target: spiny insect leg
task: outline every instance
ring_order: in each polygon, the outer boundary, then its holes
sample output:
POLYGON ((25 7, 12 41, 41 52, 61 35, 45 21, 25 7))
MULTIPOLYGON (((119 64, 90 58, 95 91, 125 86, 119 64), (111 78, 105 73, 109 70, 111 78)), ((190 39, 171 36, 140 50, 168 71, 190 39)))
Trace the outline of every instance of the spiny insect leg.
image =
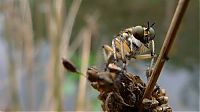
POLYGON ((123 66, 123 70, 126 70, 126 61, 124 53, 124 48, 123 41, 124 40, 120 39, 120 43, 121 51, 120 49, 122 58, 123 65, 121 66, 123 66))
POLYGON ((103 45, 102 48, 103 53, 105 61, 108 62, 109 59, 113 53, 113 49, 109 46, 107 45, 103 45))
POLYGON ((107 71, 108 65, 109 65, 109 61, 108 61, 110 57, 111 56, 109 52, 113 52, 111 51, 109 51, 109 50, 106 46, 105 44, 103 47, 102 45, 102 49, 104 56, 104 58, 106 62, 106 66, 104 70, 107 71))
MULTIPOLYGON (((155 49, 154 40, 152 40, 151 44, 152 42, 152 48, 151 55, 152 57, 149 69, 150 69, 150 71, 154 70, 153 69, 153 65, 155 60, 155 49)), ((150 74, 149 75, 150 77, 150 74)), ((150 72, 150 73, 151 73, 151 72, 150 72)))
POLYGON ((141 55, 136 55, 132 58, 138 59, 136 60, 140 60, 151 59, 152 58, 151 54, 143 54, 141 55))
MULTIPOLYGON (((148 76, 148 80, 149 79, 153 70, 153 68, 155 61, 156 56, 155 53, 155 47, 154 40, 151 41, 152 46, 152 50, 151 55, 152 57, 149 69, 150 71, 148 76)), ((155 90, 160 90, 160 88, 158 84, 156 84, 155 90)))
POLYGON ((130 51, 132 54, 133 50, 133 37, 129 38, 128 40, 130 43, 130 51))
POLYGON ((112 40, 112 45, 114 57, 115 63, 117 60, 116 51, 116 47, 115 42, 116 38, 112 40))

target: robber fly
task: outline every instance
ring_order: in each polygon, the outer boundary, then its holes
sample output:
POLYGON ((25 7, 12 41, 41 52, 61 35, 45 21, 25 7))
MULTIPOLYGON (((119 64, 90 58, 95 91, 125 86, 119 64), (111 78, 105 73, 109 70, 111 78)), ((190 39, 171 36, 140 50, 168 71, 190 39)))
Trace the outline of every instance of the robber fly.
POLYGON ((154 23, 151 25, 150 26, 148 21, 148 25, 147 27, 139 26, 131 27, 123 30, 119 32, 119 34, 115 36, 115 37, 112 41, 112 46, 104 45, 103 48, 104 55, 107 62, 107 67, 110 63, 114 63, 117 64, 120 60, 123 64, 123 69, 126 70, 127 62, 129 60, 133 58, 136 59, 142 59, 140 60, 147 59, 151 59, 150 69, 151 71, 154 61, 155 55, 154 40, 155 36, 155 32, 153 28, 154 23), (150 51, 152 53, 147 53, 150 51))

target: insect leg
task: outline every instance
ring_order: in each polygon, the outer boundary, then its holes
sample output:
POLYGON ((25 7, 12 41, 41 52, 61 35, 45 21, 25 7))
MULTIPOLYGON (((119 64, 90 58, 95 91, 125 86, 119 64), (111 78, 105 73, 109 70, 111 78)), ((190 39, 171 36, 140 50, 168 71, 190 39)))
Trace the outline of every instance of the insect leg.
POLYGON ((104 70, 107 71, 108 66, 110 62, 109 61, 110 57, 111 59, 111 54, 113 51, 111 47, 107 45, 103 45, 102 48, 104 56, 104 58, 106 62, 106 66, 104 70))
MULTIPOLYGON (((152 57, 150 65, 149 70, 150 71, 148 76, 151 76, 150 75, 153 69, 153 65, 155 60, 155 47, 154 40, 151 41, 152 47, 151 55, 152 57)), ((146 77, 148 78, 150 77, 146 77)))
POLYGON ((133 51, 133 40, 134 39, 130 38, 128 40, 130 43, 130 48, 131 52, 130 50, 131 54, 133 51))
POLYGON ((124 44, 122 39, 120 39, 120 43, 121 51, 120 49, 122 58, 123 65, 123 69, 126 70, 126 61, 124 53, 124 45, 122 44, 124 44))
MULTIPOLYGON (((147 78, 149 80, 150 77, 153 70, 153 65, 156 57, 155 52, 155 47, 154 40, 151 41, 152 45, 152 50, 151 55, 152 57, 149 69, 149 74, 147 78)), ((156 84, 155 90, 160 90, 160 88, 158 84, 156 84)))
POLYGON ((123 41, 120 41, 120 45, 121 49, 122 60, 124 60, 125 59, 124 54, 124 50, 123 41))
POLYGON ((115 37, 112 41, 112 45, 114 57, 115 63, 117 60, 116 51, 116 47, 115 42, 116 38, 115 37))
POLYGON ((144 54, 140 55, 136 55, 132 57, 136 59, 138 60, 152 59, 150 58, 152 58, 151 54, 144 54))
POLYGON ((105 61, 108 62, 109 59, 113 53, 113 49, 109 46, 107 45, 103 45, 102 48, 104 56, 105 61))

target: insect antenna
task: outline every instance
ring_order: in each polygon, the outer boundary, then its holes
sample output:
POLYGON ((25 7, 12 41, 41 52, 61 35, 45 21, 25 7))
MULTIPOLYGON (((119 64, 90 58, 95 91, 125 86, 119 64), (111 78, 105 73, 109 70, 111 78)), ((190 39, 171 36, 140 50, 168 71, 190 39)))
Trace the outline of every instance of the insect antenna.
POLYGON ((153 27, 155 25, 155 21, 154 23, 149 27, 153 27))
POLYGON ((149 22, 148 20, 147 25, 148 25, 146 31, 148 31, 150 29, 149 22))

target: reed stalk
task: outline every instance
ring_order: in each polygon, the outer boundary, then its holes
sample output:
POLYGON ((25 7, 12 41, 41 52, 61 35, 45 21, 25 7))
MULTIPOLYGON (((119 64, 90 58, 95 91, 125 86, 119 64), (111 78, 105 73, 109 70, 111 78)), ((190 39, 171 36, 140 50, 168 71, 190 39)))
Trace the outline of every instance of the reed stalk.
POLYGON ((27 82, 28 86, 27 88, 29 99, 29 108, 30 110, 34 108, 34 98, 33 94, 34 90, 33 77, 34 59, 34 48, 33 33, 32 18, 31 14, 30 5, 28 0, 19 0, 19 5, 20 17, 23 24, 22 31, 23 34, 24 48, 25 59, 24 64, 25 64, 24 66, 26 69, 27 70, 26 73, 28 76, 27 82))
POLYGON ((59 51, 60 45, 60 40, 62 28, 63 18, 62 20, 63 10, 63 0, 59 0, 57 1, 53 1, 56 3, 54 3, 47 1, 49 10, 47 13, 46 18, 48 22, 47 24, 48 26, 48 35, 50 42, 51 52, 49 60, 50 65, 49 65, 51 69, 48 70, 48 75, 50 79, 50 86, 48 90, 46 91, 52 91, 52 94, 46 93, 48 97, 45 100, 48 102, 47 100, 51 99, 52 96, 53 98, 53 105, 50 105, 50 108, 57 111, 61 111, 63 105, 61 96, 62 96, 61 90, 62 86, 61 80, 59 72, 60 68, 60 63, 59 59, 60 55, 59 51), (51 90, 50 88, 52 85, 53 89, 51 90))
POLYGON ((50 81, 51 85, 53 85, 53 94, 45 93, 47 94, 44 103, 51 99, 50 97, 53 96, 54 105, 56 105, 55 107, 57 111, 61 111, 62 109, 62 101, 63 97, 62 92, 62 86, 64 70, 61 63, 61 59, 64 57, 68 57, 68 53, 67 55, 68 50, 69 42, 72 30, 76 15, 80 5, 81 1, 82 0, 74 0, 72 4, 68 15, 65 21, 64 12, 64 5, 63 7, 64 2, 65 1, 61 0, 55 2, 55 6, 53 8, 52 6, 52 2, 48 1, 46 1, 48 4, 48 9, 50 9, 47 13, 46 18, 48 22, 48 32, 50 41, 51 49, 51 53, 49 61, 50 64, 49 65, 51 69, 48 70, 48 75, 51 81, 52 80, 54 80, 53 83, 50 81), (64 25, 63 27, 63 23, 65 23, 64 25), (55 14, 53 13, 54 11, 55 13, 55 14))
POLYGON ((46 76, 47 84, 48 84, 44 97, 42 104, 42 107, 40 108, 45 108, 44 106, 50 110, 53 110, 54 106, 53 108, 52 100, 54 103, 53 95, 53 91, 52 93, 53 89, 52 90, 53 86, 53 82, 54 64, 55 57, 54 56, 53 47, 55 32, 56 28, 55 21, 53 18, 52 12, 52 8, 51 1, 47 0, 45 1, 47 12, 45 14, 46 26, 47 30, 47 34, 50 47, 50 55, 48 60, 48 64, 46 70, 46 74, 47 72, 46 76))
POLYGON ((158 79, 160 75, 162 69, 170 51, 174 42, 175 38, 181 22, 184 14, 187 8, 189 1, 190 0, 179 0, 176 10, 173 17, 168 31, 165 38, 164 42, 157 60, 155 64, 155 67, 152 73, 151 72, 151 76, 144 93, 143 98, 150 98, 151 95, 158 79))
POLYGON ((61 38, 61 45, 60 50, 62 51, 60 51, 62 58, 68 58, 69 45, 69 41, 71 36, 72 31, 76 17, 81 4, 82 0, 73 0, 72 4, 70 8, 66 19, 64 25, 64 27, 61 38))
MULTIPOLYGON (((61 79, 64 79, 64 67, 63 69, 61 59, 65 58, 65 59, 67 58, 68 59, 70 54, 69 53, 69 43, 70 39, 74 24, 77 14, 81 4, 82 0, 73 0, 73 1, 70 8, 67 16, 63 23, 64 23, 64 25, 60 36, 61 36, 60 40, 59 53, 59 65, 57 66, 60 66, 59 72, 58 70, 61 79)), ((60 81, 63 82, 63 80, 60 81)))
POLYGON ((14 21, 10 22, 11 19, 9 18, 14 10, 14 1, 10 1, 6 3, 5 2, 3 3, 4 7, 5 8, 2 8, 4 13, 8 15, 8 18, 5 19, 6 25, 5 30, 5 34, 8 44, 9 44, 7 52, 8 56, 8 75, 9 87, 10 97, 8 105, 10 107, 5 108, 5 110, 10 110, 10 109, 14 110, 18 110, 20 109, 20 105, 19 101, 17 85, 17 75, 16 70, 17 72, 17 66, 16 68, 17 62, 15 60, 14 53, 15 55, 14 51, 17 49, 15 47, 16 43, 13 39, 14 35, 15 35, 13 31, 12 33, 11 30, 16 25, 12 24, 13 22, 14 21))
MULTIPOLYGON (((91 33, 89 29, 85 28, 84 30, 84 34, 82 36, 83 39, 84 37, 83 42, 82 52, 82 56, 81 61, 82 59, 81 66, 81 73, 86 73, 87 67, 88 69, 89 59, 90 54, 91 42, 91 33)), ((79 90, 78 94, 79 92, 77 99, 76 111, 84 111, 85 107, 85 101, 86 91, 86 87, 87 79, 84 77, 80 77, 79 84, 79 90)))
POLYGON ((9 82, 9 86, 11 97, 10 101, 9 105, 10 104, 9 108, 13 110, 15 110, 15 111, 20 109, 20 104, 18 95, 18 91, 17 87, 18 88, 17 84, 18 80, 17 82, 16 64, 17 66, 14 56, 14 48, 15 50, 14 45, 15 45, 13 41, 14 40, 11 40, 10 45, 8 52, 8 63, 9 61, 8 66, 9 82))
POLYGON ((33 97, 32 92, 33 94, 34 88, 32 82, 34 61, 33 56, 34 51, 33 36, 32 22, 30 9, 29 2, 30 1, 22 0, 17 1, 11 0, 12 1, 8 1, 4 2, 6 7, 3 8, 5 8, 4 13, 8 14, 8 18, 6 18, 7 29, 6 36, 8 36, 9 50, 8 49, 9 61, 9 68, 8 66, 9 74, 10 86, 12 97, 13 102, 12 100, 14 106, 11 106, 12 110, 19 110, 20 106, 18 95, 17 85, 17 75, 16 71, 21 67, 26 68, 21 70, 26 70, 25 73, 26 74, 28 78, 27 83, 28 83, 28 87, 26 89, 29 96, 28 97, 29 101, 28 99, 27 105, 29 106, 28 110, 35 106, 33 106, 33 97), (20 51, 20 55, 25 57, 24 58, 20 57, 19 56, 17 60, 17 55, 14 54, 18 51, 19 53, 20 51), (11 29, 15 29, 16 31, 15 32, 11 29))
MULTIPOLYGON (((92 37, 95 35, 97 27, 96 22, 99 16, 97 14, 93 14, 91 15, 87 15, 85 19, 85 20, 87 24, 87 26, 81 30, 80 34, 78 34, 82 36, 83 43, 82 52, 82 56, 81 61, 82 59, 81 66, 81 73, 86 73, 89 63, 90 54, 92 42, 92 37)), ((88 110, 88 108, 85 104, 87 103, 86 98, 86 88, 87 90, 86 86, 87 80, 85 77, 80 77, 79 84, 79 90, 77 100, 76 107, 76 111, 86 111, 87 108, 88 110)))

